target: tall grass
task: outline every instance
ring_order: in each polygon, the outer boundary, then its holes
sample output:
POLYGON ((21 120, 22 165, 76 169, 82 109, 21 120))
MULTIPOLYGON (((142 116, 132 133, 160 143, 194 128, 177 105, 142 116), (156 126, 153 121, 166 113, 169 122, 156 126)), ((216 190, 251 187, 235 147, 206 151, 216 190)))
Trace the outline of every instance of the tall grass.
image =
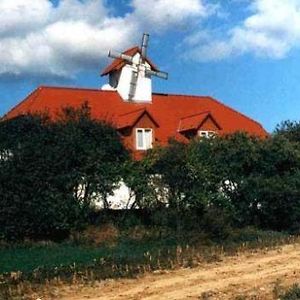
MULTIPOLYGON (((186 236, 179 239, 164 236, 160 238, 147 235, 138 238, 121 235, 113 244, 96 245, 89 243, 72 242, 59 244, 50 243, 13 246, 8 246, 0 249, 0 265, 1 269, 0 282, 0 299, 15 299, 49 284, 58 285, 62 283, 90 284, 100 280, 111 278, 134 277, 141 274, 157 270, 172 269, 180 267, 195 267, 202 263, 217 261, 226 255, 233 255, 251 249, 268 249, 287 243, 295 242, 297 238, 272 232, 264 232, 248 229, 234 232, 228 240, 222 244, 213 243, 207 240, 190 241, 186 236)), ((195 236, 195 232, 190 235, 195 236)))

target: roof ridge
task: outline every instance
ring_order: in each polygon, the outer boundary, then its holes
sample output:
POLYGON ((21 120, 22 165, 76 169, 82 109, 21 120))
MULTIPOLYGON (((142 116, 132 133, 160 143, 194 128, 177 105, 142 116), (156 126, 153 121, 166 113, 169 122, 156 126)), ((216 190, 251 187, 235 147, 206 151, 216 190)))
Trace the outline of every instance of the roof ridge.
MULTIPOLYGON (((175 94, 171 94, 167 93, 166 96, 176 96, 190 98, 200 98, 204 99, 205 98, 215 102, 232 111, 244 117, 260 126, 260 127, 264 129, 262 125, 258 122, 244 114, 229 106, 216 99, 211 96, 206 96, 208 95, 202 96, 198 95, 193 95, 175 94)), ((154 94, 161 95, 161 93, 152 93, 154 94)))
POLYGON ((136 49, 141 51, 139 46, 137 45, 134 46, 122 52, 124 54, 125 53, 133 50, 136 49))
POLYGON ((80 87, 66 86, 55 86, 50 85, 46 86, 42 85, 38 87, 41 89, 61 89, 78 90, 90 91, 103 92, 115 92, 117 91, 108 90, 104 90, 93 88, 84 88, 80 87))
MULTIPOLYGON (((100 74, 101 74, 101 77, 108 75, 112 70, 113 68, 117 68, 122 67, 122 66, 124 63, 124 59, 120 58, 115 58, 112 62, 103 69, 100 74)), ((134 55, 139 52, 141 52, 140 48, 136 45, 124 51, 121 51, 120 53, 128 55, 132 53, 130 52, 134 52, 131 54, 134 55)))
POLYGON ((18 108, 32 97, 35 97, 32 100, 34 101, 40 93, 42 89, 42 87, 39 87, 37 88, 32 92, 23 100, 20 102, 15 106, 8 111, 8 112, 4 114, 3 119, 5 119, 7 115, 11 113, 14 110, 18 108))
POLYGON ((151 93, 154 95, 161 96, 172 96, 170 97, 175 96, 183 97, 194 98, 210 98, 210 96, 204 95, 196 95, 180 94, 164 93, 156 92, 151 93))
POLYGON ((264 129, 262 125, 258 122, 244 114, 229 106, 214 98, 210 96, 208 96, 209 99, 215 102, 232 111, 238 114, 243 117, 244 117, 260 126, 260 127, 264 129))

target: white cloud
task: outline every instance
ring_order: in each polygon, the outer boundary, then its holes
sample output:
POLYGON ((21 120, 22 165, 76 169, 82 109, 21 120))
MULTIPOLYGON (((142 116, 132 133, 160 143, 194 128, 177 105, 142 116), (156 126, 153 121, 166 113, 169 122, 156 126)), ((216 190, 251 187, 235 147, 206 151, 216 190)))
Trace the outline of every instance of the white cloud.
MULTIPOLYGON (((300 0, 253 0, 250 6, 251 15, 244 20, 241 25, 234 27, 226 32, 223 39, 214 38, 212 33, 209 39, 205 39, 204 46, 195 47, 190 51, 189 56, 195 59, 204 61, 211 60, 219 60, 234 55, 239 55, 247 53, 253 53, 258 56, 268 57, 278 59, 285 57, 294 47, 299 47, 300 43, 300 0)), ((195 36, 190 39, 194 42, 199 44, 203 42, 203 38, 195 36)))
POLYGON ((61 76, 70 77, 83 70, 94 68, 107 56, 108 49, 122 50, 136 43, 144 28, 151 25, 151 30, 156 31, 169 29, 187 19, 194 18, 202 18, 206 16, 210 7, 203 4, 201 0, 131 0, 132 11, 121 17, 114 17, 109 7, 105 6, 106 0, 60 0, 59 5, 55 7, 50 0, 0 0, 0 75, 10 74, 21 75, 28 75, 61 76))
POLYGON ((52 11, 52 16, 55 21, 70 20, 81 20, 91 24, 97 24, 107 15, 108 11, 104 5, 103 1, 95 0, 86 0, 82 1, 74 0, 64 0, 60 1, 59 5, 56 9, 52 7, 51 13, 52 11))
POLYGON ((209 6, 202 3, 202 1, 196 0, 146 0, 133 0, 132 5, 135 11, 135 16, 142 20, 151 26, 159 30, 163 30, 170 26, 180 23, 191 17, 204 17, 208 15, 209 11, 209 6))
MULTIPOLYGON (((50 0, 0 0, 0 77, 7 74, 24 75, 62 76, 69 77, 75 75, 80 71, 99 67, 106 57, 108 49, 122 50, 133 45, 138 41, 143 30, 164 34, 169 30, 177 31, 184 27, 187 34, 203 21, 211 16, 218 17, 221 10, 214 0, 127 0, 131 7, 131 11, 120 17, 114 17, 112 7, 107 6, 110 2, 106 0, 60 0, 59 5, 55 7, 50 0)), ((188 37, 183 41, 185 52, 188 44, 190 49, 186 56, 199 61, 218 60, 233 56, 247 53, 274 58, 283 58, 294 48, 300 46, 300 0, 236 0, 233 2, 242 1, 248 16, 237 25, 232 23, 230 28, 219 32, 207 30, 203 30, 203 23, 199 31, 188 37)), ((228 28, 230 22, 234 22, 228 15, 226 19, 218 19, 228 28)))
POLYGON ((62 0, 57 8, 48 0, 1 0, 0 5, 0 74, 14 74, 18 75, 27 74, 59 76, 71 76, 78 72, 97 64, 107 55, 108 47, 126 47, 131 43, 137 31, 136 24, 132 24, 126 19, 110 17, 101 0, 62 0))
POLYGON ((10 73, 18 75, 25 74, 37 74, 69 77, 74 75, 79 71, 97 66, 100 60, 107 56, 107 46, 114 48, 121 45, 126 45, 135 29, 125 24, 124 20, 110 19, 109 22, 105 22, 98 29, 82 21, 71 21, 57 22, 47 26, 40 32, 31 33, 23 37, 16 37, 3 39, 0 45, 0 74, 10 73))
POLYGON ((4 36, 24 34, 24 32, 32 30, 39 28, 45 24, 48 20, 52 5, 51 6, 51 2, 42 0, 41 1, 21 0, 0 0, 0 37, 4 36))

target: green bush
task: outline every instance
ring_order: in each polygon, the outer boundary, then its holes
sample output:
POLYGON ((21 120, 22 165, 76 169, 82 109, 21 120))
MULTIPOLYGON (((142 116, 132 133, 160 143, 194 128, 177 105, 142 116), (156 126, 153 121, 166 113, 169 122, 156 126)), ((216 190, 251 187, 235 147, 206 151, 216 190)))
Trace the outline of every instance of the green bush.
MULTIPOLYGON (((299 233, 300 205, 300 142, 286 137, 282 128, 281 132, 267 138, 262 139, 242 133, 237 133, 211 139, 196 139, 187 144, 171 141, 168 147, 156 150, 155 155, 151 152, 147 157, 148 165, 150 160, 152 167, 147 170, 155 174, 160 174, 159 185, 163 187, 160 199, 165 199, 169 209, 176 212, 173 221, 177 223, 178 228, 184 223, 183 218, 188 218, 198 225, 198 219, 202 219, 208 208, 221 211, 222 217, 231 220, 235 227, 256 226, 266 229, 289 231, 295 233, 299 233)), ((153 197, 154 205, 159 204, 158 197, 153 197)), ((214 217, 216 223, 221 216, 220 213, 214 217)))
POLYGON ((300 286, 297 284, 294 285, 286 292, 282 295, 280 297, 281 300, 299 300, 300 298, 300 286))
POLYGON ((289 140, 292 141, 296 142, 300 142, 300 122, 287 120, 285 121, 284 121, 278 125, 277 126, 275 130, 275 135, 283 136, 289 140))
POLYGON ((46 239, 44 238, 61 239, 68 235, 71 229, 81 229, 87 221, 87 216, 96 198, 103 201, 103 207, 107 206, 106 198, 117 185, 121 178, 121 166, 128 156, 127 152, 121 142, 116 130, 106 123, 96 121, 91 118, 89 107, 85 104, 80 109, 66 108, 56 117, 54 122, 46 115, 28 115, 5 121, 0 123, 0 153, 7 153, 0 161, 0 237, 10 240, 29 238, 46 239))

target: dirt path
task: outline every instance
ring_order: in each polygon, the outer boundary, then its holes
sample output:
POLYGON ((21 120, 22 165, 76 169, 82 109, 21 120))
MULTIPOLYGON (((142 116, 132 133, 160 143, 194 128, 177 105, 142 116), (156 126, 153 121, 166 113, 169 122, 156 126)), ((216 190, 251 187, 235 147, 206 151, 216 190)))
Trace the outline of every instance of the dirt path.
POLYGON ((105 281, 93 287, 71 287, 63 291, 59 299, 64 300, 79 300, 83 299, 96 300, 123 300, 136 299, 151 300, 174 299, 234 299, 239 295, 248 295, 252 299, 273 299, 273 294, 272 292, 278 281, 284 285, 300 282, 300 244, 283 246, 279 249, 266 252, 261 252, 253 254, 248 253, 233 257, 225 257, 221 262, 215 263, 205 264, 193 269, 182 269, 166 272, 162 274, 150 274, 137 279, 127 280, 115 280, 105 281))

